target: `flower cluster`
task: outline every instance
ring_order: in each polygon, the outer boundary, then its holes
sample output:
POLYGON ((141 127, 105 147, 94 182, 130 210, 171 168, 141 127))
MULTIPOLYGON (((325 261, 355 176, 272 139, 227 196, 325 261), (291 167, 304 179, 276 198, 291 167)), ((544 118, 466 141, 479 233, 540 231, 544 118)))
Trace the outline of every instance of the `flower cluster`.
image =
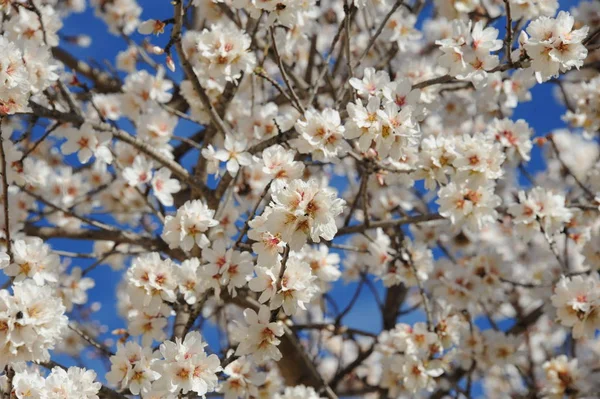
POLYGON ((277 259, 277 254, 281 252, 286 244, 294 251, 300 250, 309 238, 316 243, 321 239, 332 240, 337 230, 335 217, 342 212, 345 201, 336 197, 335 192, 329 188, 322 188, 316 180, 304 181, 298 179, 290 181, 287 185, 281 186, 279 191, 273 194, 273 199, 261 216, 252 221, 250 233, 259 240, 253 247, 256 252, 268 267, 273 265, 277 259))
POLYGON ((111 364, 111 371, 107 374, 107 378, 110 383, 123 389, 127 388, 134 394, 151 394, 174 395, 181 393, 186 394, 191 391, 201 396, 209 392, 214 392, 217 385, 217 372, 221 371, 220 363, 217 355, 207 355, 204 349, 206 345, 198 332, 191 332, 182 340, 178 338, 175 342, 165 341, 156 353, 152 353, 150 348, 140 346, 131 341, 119 346, 117 353, 110 358, 111 364))
POLYGON ((317 161, 329 162, 346 154, 349 149, 349 145, 344 139, 344 128, 341 124, 341 120, 339 115, 335 110, 327 109, 319 113, 312 110, 305 111, 304 120, 300 120, 295 124, 296 129, 300 135, 299 139, 292 141, 300 153, 309 154, 317 161))
POLYGON ((20 48, 18 44, 4 36, 0 36, 0 50, 4 55, 0 65, 0 81, 2 85, 0 92, 0 113, 4 115, 19 112, 24 112, 28 110, 28 101, 33 91, 42 91, 59 77, 54 72, 54 68, 51 63, 49 69, 41 66, 49 57, 47 48, 43 47, 38 43, 27 44, 25 48, 20 48))
POLYGON ((244 311, 245 325, 237 324, 235 332, 235 339, 239 344, 236 350, 236 355, 242 356, 249 355, 259 364, 263 363, 268 360, 278 361, 283 356, 277 347, 281 342, 279 338, 284 334, 284 328, 280 323, 271 321, 271 313, 267 306, 261 306, 258 313, 250 308, 244 311))
POLYGON ((182 39, 186 54, 198 75, 205 81, 215 81, 211 84, 223 84, 227 81, 236 82, 244 74, 252 71, 256 62, 254 54, 248 51, 251 41, 250 37, 244 32, 231 25, 218 24, 201 32, 188 31, 182 39))
POLYGON ((42 286, 47 282, 52 283, 57 282, 60 260, 58 256, 52 253, 51 248, 39 238, 35 237, 27 237, 26 239, 15 241, 13 248, 13 261, 4 270, 5 274, 14 278, 15 281, 21 281, 31 278, 37 285, 42 286))
POLYGON ((217 372, 221 371, 219 358, 215 354, 207 355, 205 351, 206 344, 198 332, 190 332, 183 340, 165 341, 159 348, 161 358, 154 363, 154 367, 160 375, 156 383, 155 391, 170 392, 174 394, 186 394, 191 391, 202 397, 207 393, 215 391, 218 383, 217 372))
POLYGON ((187 201, 183 206, 178 209, 175 216, 170 215, 166 217, 162 238, 168 243, 171 248, 179 247, 185 250, 189 251, 195 246, 203 248, 211 244, 205 233, 212 227, 218 225, 218 221, 213 219, 215 212, 209 208, 205 203, 199 200, 187 201))
MULTIPOLYGON (((499 143, 495 142, 495 137, 484 134, 476 134, 472 136, 463 135, 461 139, 455 140, 446 140, 432 137, 428 143, 428 151, 423 154, 428 175, 426 181, 430 179, 429 187, 433 186, 436 182, 444 186, 438 191, 440 210, 441 215, 450 219, 453 224, 464 225, 475 231, 479 230, 485 225, 494 222, 497 216, 496 208, 501 204, 501 198, 495 194, 495 181, 503 176, 502 165, 506 159, 499 143)), ((420 169, 417 174, 422 176, 425 171, 420 169)))
POLYGON ((228 377, 219 387, 219 392, 223 393, 226 398, 233 398, 242 397, 247 394, 258 397, 259 393, 258 387, 264 384, 267 378, 267 374, 263 372, 258 371, 255 365, 245 357, 241 357, 228 364, 223 371, 228 377))
POLYGON ((49 350, 53 349, 61 337, 67 326, 67 318, 64 314, 65 308, 60 299, 55 296, 51 287, 45 286, 37 286, 32 280, 28 279, 13 286, 13 296, 6 290, 0 290, 0 354, 0 366, 4 366, 18 362, 31 361, 46 361, 50 359, 49 350))
POLYGON ((545 234, 551 236, 559 233, 572 218, 572 213, 565 205, 565 200, 564 196, 547 191, 540 187, 536 187, 526 194, 524 191, 520 191, 518 195, 519 202, 512 205, 508 208, 508 212, 513 216, 518 232, 526 239, 530 239, 535 232, 540 230, 545 234))
POLYGON ((88 370, 77 367, 72 367, 65 369, 58 367, 54 367, 45 379, 38 371, 24 370, 16 372, 12 380, 13 392, 17 398, 66 398, 89 399, 98 399, 101 386, 100 382, 95 382, 96 374, 93 370, 88 370))
POLYGON ((439 295, 443 297, 457 309, 468 309, 474 306, 475 308, 500 303, 506 299, 503 282, 512 278, 505 261, 501 256, 492 252, 476 255, 463 261, 461 265, 450 264, 444 260, 438 261, 433 273, 437 278, 431 282, 431 289, 439 295), (473 298, 477 298, 478 303, 473 304, 473 298))
POLYGON ((600 129, 600 117, 597 111, 600 107, 600 100, 596 94, 600 88, 600 78, 597 77, 589 81, 583 81, 578 84, 569 85, 569 98, 571 98, 573 109, 568 109, 563 119, 571 124, 574 128, 582 128, 586 132, 591 135, 600 129))
POLYGON ((545 373, 546 383, 545 393, 548 397, 557 398, 571 392, 585 392, 589 387, 585 380, 587 372, 578 365, 578 359, 570 359, 564 354, 549 360, 542 365, 545 373))
POLYGON ((588 33, 588 28, 573 29, 575 20, 568 12, 560 11, 556 18, 542 17, 535 20, 528 26, 527 30, 519 40, 528 55, 532 60, 531 66, 539 83, 558 76, 559 72, 564 72, 574 67, 578 68, 582 66, 588 51, 582 43, 588 33))
POLYGON ((498 30, 491 27, 486 27, 484 21, 479 21, 473 25, 471 21, 467 23, 460 20, 454 20, 452 23, 452 35, 445 39, 436 41, 443 53, 438 61, 440 65, 448 70, 449 75, 454 76, 461 80, 468 80, 477 86, 485 85, 487 76, 487 72, 492 71, 499 63, 499 59, 497 55, 491 53, 502 48, 502 40, 498 39, 498 30))
POLYGON ((417 392, 422 390, 433 391, 435 384, 435 378, 440 376, 444 371, 444 363, 439 356, 445 348, 435 332, 429 331, 424 323, 417 323, 412 326, 405 324, 397 324, 393 330, 380 336, 377 349, 383 356, 382 362, 383 366, 382 387, 389 389, 393 395, 398 395, 400 386, 408 392, 417 392))
POLYGON ((157 361, 150 347, 142 347, 134 342, 129 341, 125 344, 119 343, 116 354, 110 357, 111 366, 110 371, 106 374, 106 378, 109 383, 121 389, 128 389, 132 394, 137 395, 141 392, 146 393, 150 392, 152 382, 160 378, 161 374, 151 368, 157 361))
POLYGON ((361 100, 348 104, 347 109, 349 117, 345 126, 345 138, 350 139, 357 139, 358 148, 365 153, 372 146, 381 158, 389 157, 395 160, 399 160, 413 147, 418 144, 420 136, 420 127, 416 119, 421 111, 420 95, 418 90, 412 90, 410 82, 405 79, 398 79, 390 83, 390 78, 386 71, 377 71, 372 68, 366 68, 362 80, 351 78, 350 83, 360 97, 364 97, 367 102, 366 107, 361 100))
POLYGON ((298 312, 298 308, 305 310, 307 302, 309 303, 318 290, 318 286, 315 284, 316 276, 312 274, 310 265, 294 255, 290 255, 285 264, 272 267, 256 266, 256 277, 250 281, 249 286, 252 291, 261 293, 259 300, 262 303, 269 302, 271 309, 277 309, 282 307, 285 313, 290 316, 294 315, 298 312))

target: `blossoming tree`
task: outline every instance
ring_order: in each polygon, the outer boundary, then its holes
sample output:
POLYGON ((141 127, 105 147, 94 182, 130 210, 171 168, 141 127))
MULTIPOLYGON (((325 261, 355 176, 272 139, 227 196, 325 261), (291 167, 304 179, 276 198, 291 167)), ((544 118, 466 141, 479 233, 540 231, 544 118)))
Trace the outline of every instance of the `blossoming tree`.
POLYGON ((563 4, 547 0, 171 0, 160 15, 143 9, 145 0, 23 0, 0 0, 2 19, 0 41, 0 269, 5 283, 0 290, 0 390, 3 398, 194 398, 198 397, 306 399, 349 397, 382 398, 573 398, 596 397, 600 389, 600 277, 600 1, 563 4), (76 22, 89 6, 110 34, 122 39, 123 50, 99 60, 78 59, 77 47, 103 46, 103 39, 76 22), (565 130, 535 131, 532 121, 512 117, 519 104, 531 101, 544 111, 552 101, 562 104, 565 130), (99 303, 90 290, 116 270, 123 279, 104 308, 119 311, 110 330, 97 321, 99 303), (361 324, 349 323, 348 315, 367 295, 370 299, 361 324), (531 88, 540 85, 553 85, 557 98, 532 97, 531 88), (77 36, 62 34, 63 21, 77 28, 77 36), (207 340, 207 331, 218 332, 219 340, 207 340))

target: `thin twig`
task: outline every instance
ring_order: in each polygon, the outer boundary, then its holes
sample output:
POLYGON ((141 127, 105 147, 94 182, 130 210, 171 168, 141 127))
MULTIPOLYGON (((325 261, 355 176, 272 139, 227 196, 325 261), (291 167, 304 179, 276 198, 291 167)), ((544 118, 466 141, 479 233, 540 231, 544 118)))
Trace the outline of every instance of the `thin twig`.
POLYGON ((280 54, 276 43, 274 27, 270 28, 271 39, 275 57, 284 82, 290 92, 297 109, 298 109, 304 114, 306 110, 300 101, 298 96, 290 82, 280 54))
POLYGON ((4 221, 4 225, 7 253, 12 261, 12 255, 10 227, 9 206, 9 202, 8 198, 9 194, 8 189, 9 187, 7 175, 8 171, 8 167, 6 159, 6 155, 4 145, 4 140, 2 129, 3 117, 0 117, 0 156, 2 164, 2 180, 4 221))
POLYGON ((375 43, 378 37, 380 36, 388 21, 398 8, 404 4, 404 0, 397 0, 396 2, 381 22, 378 28, 375 33, 371 38, 362 54, 359 57, 354 66, 355 69, 358 68, 370 50, 375 43))

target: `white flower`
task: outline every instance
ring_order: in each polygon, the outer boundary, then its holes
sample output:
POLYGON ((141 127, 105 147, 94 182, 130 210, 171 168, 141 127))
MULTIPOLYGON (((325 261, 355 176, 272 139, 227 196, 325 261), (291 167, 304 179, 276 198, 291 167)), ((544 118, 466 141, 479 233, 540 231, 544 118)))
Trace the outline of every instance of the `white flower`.
POLYGON ((459 155, 456 150, 456 140, 451 138, 429 136, 422 139, 417 170, 414 175, 415 179, 424 179, 426 188, 430 190, 435 189, 438 184, 445 185, 449 183, 448 176, 455 173, 452 163, 459 155))
MULTIPOLYGON (((200 262, 198 258, 191 258, 184 261, 177 270, 178 272, 179 292, 184 295, 184 299, 188 304, 192 304, 196 303, 202 293, 204 293, 212 282, 208 282, 204 279, 201 276, 200 262)), ((212 275, 216 274, 217 270, 215 270, 209 274, 212 275)))
POLYGON ((584 337, 593 337, 597 329, 600 328, 600 296, 599 291, 600 283, 596 273, 589 276, 575 276, 571 278, 567 278, 563 277, 556 286, 554 295, 551 297, 552 304, 556 309, 558 319, 562 325, 573 328, 573 336, 577 339, 584 337))
MULTIPOLYGON (((241 252, 233 250, 233 248, 226 248, 224 240, 218 240, 213 243, 212 247, 203 249, 203 259, 207 262, 206 267, 211 270, 214 270, 213 279, 217 280, 220 284, 227 287, 230 295, 236 297, 236 288, 240 288, 244 286, 249 279, 253 271, 253 264, 250 252, 241 252)), ((218 293, 220 287, 216 287, 218 293)))
POLYGON ((263 172, 268 175, 274 180, 283 182, 299 178, 301 177, 305 167, 303 163, 294 160, 295 152, 292 150, 285 150, 282 146, 277 144, 266 149, 262 153, 262 160, 264 164, 263 172))
POLYGON ((5 252, 0 252, 0 269, 4 269, 11 264, 11 259, 9 255, 5 252))
POLYGON ((262 215, 256 217, 249 222, 250 229, 248 232, 248 238, 255 241, 252 245, 253 252, 257 254, 257 263, 261 265, 274 266, 277 262, 279 254, 283 253, 286 244, 282 239, 280 233, 273 234, 267 231, 266 221, 268 216, 271 212, 271 208, 266 208, 262 215))
POLYGON ((422 33, 414 27, 417 19, 414 14, 406 12, 402 8, 397 12, 395 12, 387 22, 383 33, 385 38, 390 41, 395 41, 398 45, 400 51, 406 51, 410 45, 422 38, 422 33))
POLYGON ((381 133, 375 138, 376 150, 381 157, 385 157, 389 156, 394 160, 398 160, 405 156, 410 147, 417 145, 420 137, 420 128, 413 116, 413 108, 409 106, 401 108, 394 102, 388 102, 383 109, 376 111, 381 123, 381 133))
POLYGON ((571 392, 577 392, 584 391, 587 385, 585 379, 588 373, 585 368, 578 366, 578 358, 570 359, 565 355, 560 355, 545 362, 542 366, 545 373, 546 381, 544 388, 545 396, 551 398, 559 398, 563 397, 571 392))
POLYGON ((217 152, 211 144, 201 150, 201 154, 207 161, 207 174, 216 174, 218 178, 219 170, 219 164, 220 162, 216 155, 217 152))
POLYGON ((0 91, 0 111, 4 114, 12 114, 16 112, 27 110, 27 102, 31 93, 31 85, 28 80, 29 78, 29 73, 23 61, 23 55, 21 51, 12 41, 8 40, 5 36, 0 36, 0 50, 3 55, 0 65, 0 83, 2 83, 2 88, 0 91))
POLYGON ((143 11, 136 1, 126 0, 114 0, 106 4, 100 0, 92 0, 92 4, 96 6, 96 14, 105 21, 108 26, 110 32, 115 35, 119 35, 123 33, 129 35, 135 31, 135 28, 140 24, 139 17, 143 11))
POLYGON ((167 143, 169 142, 178 123, 178 118, 160 107, 153 105, 148 107, 145 111, 139 118, 137 124, 137 136, 150 143, 158 148, 169 148, 167 143))
POLYGON ((339 279, 341 273, 339 269, 340 257, 337 253, 329 252, 329 248, 325 244, 321 244, 317 247, 304 246, 298 255, 304 262, 308 263, 311 269, 311 273, 324 282, 333 282, 339 279))
POLYGON ((239 139, 228 135, 225 139, 224 148, 217 151, 214 158, 226 163, 227 170, 232 176, 236 175, 241 165, 242 166, 247 166, 251 164, 252 158, 250 154, 246 151, 247 143, 245 139, 239 139))
POLYGON ((123 177, 127 182, 131 186, 141 186, 151 181, 152 177, 152 161, 149 161, 145 156, 141 155, 137 155, 134 160, 133 164, 123 170, 123 177))
POLYGON ((138 115, 158 103, 166 103, 172 98, 172 94, 168 92, 172 89, 173 85, 171 80, 165 79, 164 75, 165 73, 164 68, 159 67, 155 76, 150 75, 147 70, 143 70, 127 75, 123 89, 124 93, 122 100, 123 112, 132 118, 137 119, 138 115))
POLYGON ((171 178, 171 171, 164 167, 156 172, 153 177, 151 183, 154 194, 161 203, 166 206, 173 206, 173 194, 178 193, 181 189, 181 183, 176 179, 171 178))
POLYGON ((413 244, 411 240, 405 239, 404 245, 408 253, 409 258, 400 260, 389 264, 389 266, 381 271, 381 277, 385 286, 388 287, 402 283, 409 287, 417 286, 417 280, 423 282, 427 281, 431 272, 433 271, 433 256, 430 250, 422 243, 413 244), (416 276, 413 270, 413 266, 416 270, 416 276))
POLYGON ((501 178, 504 172, 502 165, 505 159, 505 156, 500 145, 494 142, 491 137, 481 134, 476 134, 472 136, 464 134, 456 143, 456 152, 459 155, 453 158, 452 163, 457 172, 456 180, 459 181, 467 180, 474 184, 478 183, 483 184, 490 180, 495 180, 501 178))
POLYGON ((47 47, 29 42, 25 46, 23 54, 23 60, 28 72, 28 81, 31 86, 31 91, 34 93, 38 93, 42 92, 59 79, 59 75, 57 73, 59 69, 58 63, 52 59, 50 51, 47 47))
POLYGON ((110 132, 97 132, 90 124, 86 122, 79 128, 71 128, 65 129, 65 133, 67 140, 61 147, 61 151, 66 155, 77 152, 78 158, 81 163, 87 163, 93 155, 102 161, 109 164, 112 163, 112 154, 108 147, 113 137, 110 132))
POLYGON ((369 99, 366 108, 359 99, 356 103, 348 103, 347 108, 349 118, 345 125, 345 137, 349 139, 358 139, 358 146, 362 152, 366 152, 370 147, 372 142, 379 134, 381 130, 381 121, 378 115, 380 108, 381 98, 374 96, 369 99))
POLYGON ((165 23, 159 20, 150 19, 143 22, 138 26, 137 30, 140 34, 147 35, 153 34, 158 35, 164 33, 164 29, 166 25, 165 23))
POLYGON ((57 255, 52 253, 50 247, 43 242, 40 238, 34 237, 28 237, 22 240, 16 240, 12 247, 13 253, 13 261, 9 266, 5 268, 5 273, 9 276, 14 277, 16 281, 21 281, 30 277, 37 285, 41 286, 48 282, 54 283, 58 281, 58 276, 60 264, 60 259, 57 255))
POLYGON ((138 59, 139 53, 138 47, 132 45, 125 50, 118 53, 116 57, 116 67, 120 70, 130 73, 134 72, 136 69, 136 64, 138 59))
POLYGON ((529 20, 542 15, 547 16, 551 16, 555 14, 559 5, 557 0, 510 0, 511 13, 513 20, 518 20, 522 18, 525 20, 529 20))
POLYGON ((87 303, 88 298, 87 291, 95 286, 94 280, 88 277, 82 277, 82 270, 78 267, 74 267, 69 275, 62 275, 60 279, 60 286, 58 292, 62 299, 67 311, 71 311, 73 307, 73 304, 77 304, 82 305, 87 303))
POLYGON ((171 308, 165 303, 161 303, 152 309, 151 307, 140 309, 131 309, 127 315, 128 323, 127 330, 130 335, 135 336, 142 336, 142 345, 146 346, 150 346, 153 341, 162 341, 167 337, 165 332, 168 322, 168 318, 173 312, 171 308))
MULTIPOLYGON (((309 264, 301 260, 294 255, 290 255, 287 261, 285 269, 279 285, 276 282, 274 294, 270 300, 270 308, 273 310, 282 307, 285 313, 290 316, 296 315, 299 308, 306 311, 306 304, 310 302, 319 289, 315 282, 317 277, 312 274, 309 264)), ((280 270, 276 267, 274 274, 279 277, 280 270)))
POLYGON ((395 362, 391 365, 392 370, 399 373, 404 376, 403 383, 406 389, 410 392, 417 392, 424 389, 430 392, 434 390, 436 386, 436 378, 443 374, 444 370, 441 366, 440 361, 434 360, 425 362, 413 355, 407 356, 395 356, 395 362))
POLYGON ((473 25, 470 20, 467 25, 465 21, 456 19, 452 23, 452 33, 451 37, 436 41, 443 53, 438 60, 440 66, 446 68, 451 76, 455 76, 459 79, 464 80, 469 80, 478 88, 485 86, 486 82, 487 72, 496 67, 499 63, 498 56, 490 53, 499 49, 502 47, 502 40, 497 39, 498 33, 497 29, 490 27, 485 27, 484 21, 479 21, 473 25))
POLYGON ((19 399, 23 398, 40 399, 45 398, 46 392, 45 379, 38 373, 26 369, 22 371, 16 372, 13 378, 12 385, 14 395, 19 399))
POLYGON ((384 89, 390 81, 389 75, 384 71, 377 71, 373 68, 365 68, 363 75, 363 79, 361 80, 357 78, 351 78, 349 82, 351 86, 355 89, 360 96, 369 97, 377 95, 384 89))

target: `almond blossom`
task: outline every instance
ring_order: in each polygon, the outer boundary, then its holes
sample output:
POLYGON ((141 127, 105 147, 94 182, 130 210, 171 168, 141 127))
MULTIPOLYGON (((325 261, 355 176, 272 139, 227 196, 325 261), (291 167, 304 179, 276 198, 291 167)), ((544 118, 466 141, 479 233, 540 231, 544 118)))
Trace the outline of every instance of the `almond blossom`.
POLYGON ((205 247, 210 243, 205 234, 210 227, 216 226, 219 223, 213 219, 214 211, 208 208, 207 205, 199 200, 185 202, 183 206, 178 209, 175 216, 168 215, 165 220, 165 226, 162 237, 169 245, 171 248, 180 247, 185 250, 190 250, 196 245, 201 248, 205 247))
POLYGON ((269 359, 278 360, 283 356, 277 347, 281 341, 278 337, 281 337, 284 333, 283 326, 277 322, 270 322, 270 312, 267 306, 261 306, 258 313, 251 309, 244 310, 244 316, 247 326, 239 324, 235 333, 236 339, 239 343, 236 353, 238 355, 251 355, 256 362, 260 364, 269 359))

